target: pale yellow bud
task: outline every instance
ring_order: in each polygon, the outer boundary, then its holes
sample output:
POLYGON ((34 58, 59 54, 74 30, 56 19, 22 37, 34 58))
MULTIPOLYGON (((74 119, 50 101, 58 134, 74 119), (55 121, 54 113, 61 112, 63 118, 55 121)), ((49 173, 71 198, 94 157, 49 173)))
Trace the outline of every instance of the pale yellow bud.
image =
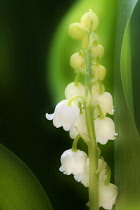
POLYGON ((91 49, 91 51, 93 58, 97 58, 97 56, 100 60, 103 56, 104 54, 104 47, 102 45, 98 44, 97 45, 93 45, 91 49))
POLYGON ((105 77, 106 73, 106 71, 105 67, 99 64, 95 65, 92 66, 92 71, 95 78, 97 78, 102 81, 105 77))
POLYGON ((82 39, 86 33, 86 29, 84 25, 81 23, 72 23, 69 27, 69 34, 71 37, 72 38, 78 40, 82 40, 82 39))
POLYGON ((95 31, 97 29, 99 22, 99 20, 96 14, 91 11, 93 10, 90 10, 90 11, 84 14, 81 18, 81 23, 83 23, 86 27, 87 29, 91 31, 95 31))
POLYGON ((80 54, 82 53, 77 52, 73 54, 70 59, 70 64, 73 69, 77 72, 79 72, 79 71, 83 73, 86 67, 85 59, 84 55, 80 54))

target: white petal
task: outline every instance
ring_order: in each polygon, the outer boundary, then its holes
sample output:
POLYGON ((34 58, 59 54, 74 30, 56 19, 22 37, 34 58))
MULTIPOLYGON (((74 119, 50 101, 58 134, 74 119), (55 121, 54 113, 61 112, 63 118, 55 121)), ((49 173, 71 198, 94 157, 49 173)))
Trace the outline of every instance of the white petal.
MULTIPOLYGON (((113 99, 110 93, 106 92, 105 92, 101 95, 97 93, 93 96, 93 103, 97 102, 99 105, 102 111, 104 116, 106 116, 107 113, 111 115, 113 115, 113 99)), ((98 112, 96 107, 95 112, 97 112, 98 112)), ((96 114, 96 116, 98 116, 97 113, 96 114)))
POLYGON ((77 182, 81 182, 85 187, 89 187, 89 158, 87 158, 87 161, 86 166, 83 172, 80 176, 74 176, 74 178, 77 182))
POLYGON ((87 135, 87 132, 85 118, 85 112, 83 111, 78 117, 74 124, 73 125, 70 130, 70 138, 74 139, 79 133, 78 132, 78 131, 87 135))
POLYGON ((62 165, 59 170, 63 172, 64 170, 64 173, 68 175, 72 174, 76 176, 78 176, 82 174, 86 166, 87 158, 87 154, 85 152, 78 150, 75 152, 74 152, 70 149, 68 150, 67 150, 62 154, 61 159, 61 163, 62 165))
POLYGON ((74 179, 78 182, 82 181, 81 180, 81 176, 74 176, 74 179))
POLYGON ((116 201, 116 199, 118 191, 117 187, 113 184, 108 184, 110 185, 104 185, 100 187, 99 188, 99 206, 105 208, 103 209, 111 210, 116 201))
POLYGON ((115 138, 114 133, 115 135, 115 127, 114 123, 112 119, 108 117, 103 118, 105 119, 98 119, 100 118, 95 119, 95 130, 97 143, 98 142, 102 144, 106 144, 108 140, 114 140, 115 138))
POLYGON ((54 113, 53 123, 56 128, 58 128, 62 126, 65 129, 63 130, 69 131, 78 116, 80 112, 80 110, 78 106, 74 103, 70 103, 72 104, 69 106, 67 105, 68 101, 69 100, 64 100, 60 102, 59 102, 56 107, 54 113))
POLYGON ((67 106, 63 107, 63 114, 62 125, 64 129, 64 130, 69 131, 71 128, 73 124, 76 120, 80 113, 80 110, 78 106, 73 103, 72 102, 71 106, 67 106))
POLYGON ((104 184, 106 177, 106 171, 107 171, 105 167, 103 170, 102 169, 99 175, 99 186, 104 185, 104 184))
POLYGON ((46 113, 46 118, 49 120, 53 120, 54 116, 54 112, 53 114, 50 114, 46 113))

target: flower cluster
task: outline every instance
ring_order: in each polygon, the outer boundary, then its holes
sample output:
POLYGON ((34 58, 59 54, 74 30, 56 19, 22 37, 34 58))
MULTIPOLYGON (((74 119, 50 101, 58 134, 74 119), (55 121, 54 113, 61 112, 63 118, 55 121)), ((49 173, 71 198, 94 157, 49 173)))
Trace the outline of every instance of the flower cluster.
POLYGON ((97 15, 91 11, 84 14, 81 19, 81 23, 74 23, 70 25, 69 29, 69 33, 74 39, 87 40, 86 49, 83 49, 73 54, 70 59, 70 64, 77 74, 87 74, 87 48, 89 48, 91 78, 91 90, 88 90, 86 96, 85 93, 86 87, 81 83, 76 81, 69 84, 68 85, 65 90, 65 100, 63 100, 57 104, 55 109, 54 114, 46 114, 46 118, 49 120, 53 120, 53 125, 57 128, 62 126, 66 131, 70 131, 70 136, 73 140, 80 132, 88 135, 86 126, 85 111, 85 105, 92 106, 94 110, 92 118, 94 119, 96 138, 97 142, 101 144, 106 144, 108 140, 114 140, 116 135, 115 131, 115 127, 114 123, 112 119, 106 116, 108 114, 113 115, 114 111, 113 106, 113 99, 110 93, 105 91, 104 85, 102 84, 102 80, 105 78, 106 70, 104 66, 99 64, 99 60, 104 56, 104 50, 103 46, 98 43, 99 37, 93 32, 89 34, 90 30, 95 31, 99 23, 97 15), (87 47, 88 42, 90 42, 89 46, 87 47), (92 23, 90 27, 90 22, 92 23))
MULTIPOLYGON (((67 175, 73 174, 75 180, 82 183, 86 187, 90 187, 89 178, 89 167, 90 157, 84 152, 77 149, 77 143, 80 137, 89 147, 91 141, 94 141, 95 147, 95 153, 98 148, 96 143, 105 144, 110 140, 115 140, 116 136, 114 121, 109 116, 114 114, 113 103, 113 99, 110 93, 105 91, 103 81, 106 75, 106 68, 99 63, 104 54, 104 47, 99 42, 99 36, 93 32, 97 29, 99 22, 97 15, 90 10, 86 13, 81 18, 80 23, 72 23, 69 28, 69 34, 73 39, 80 40, 82 48, 79 52, 75 52, 70 59, 70 64, 76 74, 75 81, 68 84, 65 90, 65 99, 59 102, 56 106, 53 114, 46 114, 46 118, 49 120, 53 120, 53 124, 56 128, 63 127, 64 131, 69 131, 70 138, 75 140, 74 141, 72 148, 64 152, 61 157, 61 164, 60 171, 67 175), (85 80, 84 86, 80 81, 80 76, 84 76, 85 80)), ((111 209, 116 200, 117 192, 117 187, 113 184, 110 183, 110 177, 109 168, 106 163, 99 154, 96 161, 98 166, 95 172, 99 178, 99 190, 99 205, 106 209, 111 209)))
MULTIPOLYGON (((89 158, 88 158, 86 153, 82 151, 78 150, 76 151, 72 151, 72 149, 69 149, 64 152, 61 157, 61 167, 58 169, 62 172, 67 175, 73 174, 74 175, 74 179, 78 182, 81 182, 85 187, 89 187, 89 158)), ((104 207, 102 208, 110 210, 115 203, 116 201, 117 191, 118 191, 116 186, 115 185, 110 183, 110 173, 107 172, 111 169, 109 169, 106 163, 101 156, 98 160, 98 168, 96 172, 97 173, 99 174, 99 207, 104 207)))

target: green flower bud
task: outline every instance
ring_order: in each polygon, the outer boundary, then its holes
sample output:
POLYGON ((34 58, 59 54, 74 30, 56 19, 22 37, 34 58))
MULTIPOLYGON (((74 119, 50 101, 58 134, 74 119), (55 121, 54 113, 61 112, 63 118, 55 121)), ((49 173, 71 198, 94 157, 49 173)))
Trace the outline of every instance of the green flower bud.
POLYGON ((79 70, 82 74, 85 70, 86 66, 85 59, 84 55, 78 52, 77 52, 73 54, 70 59, 70 64, 73 69, 77 72, 79 72, 79 70))
POLYGON ((97 58, 101 59, 103 57, 104 53, 104 47, 102 45, 98 44, 97 45, 93 45, 91 49, 91 54, 92 52, 93 58, 99 57, 97 58))
POLYGON ((92 68, 93 73, 95 78, 97 78, 102 81, 105 77, 106 73, 106 71, 105 67, 99 64, 95 65, 93 65, 92 68))
POLYGON ((81 18, 81 23, 83 23, 86 27, 87 29, 91 31, 95 31, 97 29, 99 22, 99 20, 96 14, 91 11, 93 10, 90 10, 90 11, 84 14, 81 18))

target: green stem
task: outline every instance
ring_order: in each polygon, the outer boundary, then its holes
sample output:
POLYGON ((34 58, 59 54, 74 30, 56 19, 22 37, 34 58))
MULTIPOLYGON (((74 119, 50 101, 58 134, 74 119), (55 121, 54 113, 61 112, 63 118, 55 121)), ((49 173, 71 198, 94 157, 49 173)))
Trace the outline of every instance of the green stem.
MULTIPOLYGON (((90 103, 89 106, 85 106, 85 114, 87 130, 88 135, 90 139, 90 141, 88 144, 89 163, 89 202, 90 210, 99 210, 99 198, 98 187, 99 177, 97 173, 96 175, 96 171, 98 167, 98 160, 97 147, 95 134, 94 123, 94 110, 92 107, 92 103, 90 103)), ((90 49, 92 40, 92 34, 89 34, 89 42, 86 54, 86 70, 87 72, 85 80, 85 95, 87 98, 88 92, 88 90, 92 93, 91 79, 92 75, 91 67, 92 63, 91 61, 92 59, 90 56, 90 49)))
POLYGON ((77 146, 80 136, 81 135, 77 135, 73 142, 72 149, 73 152, 76 152, 77 150, 77 146))
POLYGON ((86 98, 85 97, 76 95, 77 96, 74 96, 68 100, 67 105, 70 106, 71 106, 71 104, 75 99, 79 98, 83 100, 84 102, 86 98))
POLYGON ((86 122, 87 126, 88 134, 91 140, 90 141, 88 144, 89 163, 89 200, 90 210, 99 210, 99 206, 98 189, 98 180, 99 178, 97 173, 96 175, 96 171, 98 167, 98 160, 97 147, 93 131, 93 127, 91 117, 91 109, 90 107, 86 107, 86 122))
POLYGON ((74 83, 75 86, 78 86, 79 78, 81 74, 80 72, 78 73, 76 73, 76 75, 74 83))

